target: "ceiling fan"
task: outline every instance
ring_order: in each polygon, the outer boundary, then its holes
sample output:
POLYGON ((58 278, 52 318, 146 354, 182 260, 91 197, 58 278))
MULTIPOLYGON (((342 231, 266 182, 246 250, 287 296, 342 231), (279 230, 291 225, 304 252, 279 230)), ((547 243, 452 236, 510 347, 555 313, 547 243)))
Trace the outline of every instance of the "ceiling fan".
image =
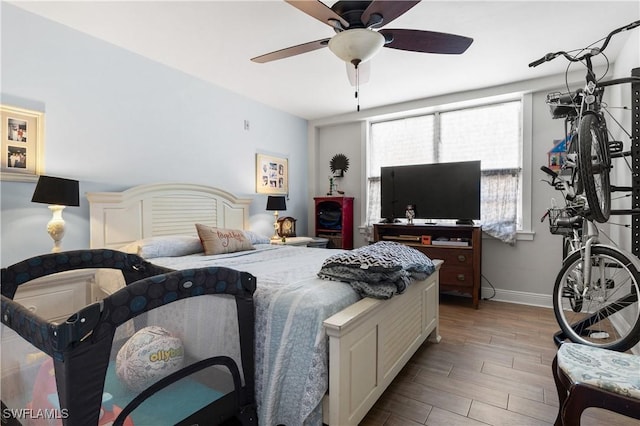
MULTIPOLYGON (((405 13, 420 1, 413 1, 349 1, 341 0, 329 7, 320 1, 298 0, 284 0, 289 4, 312 17, 332 27, 337 32, 334 36, 286 48, 252 58, 254 62, 263 63, 286 58, 327 47, 337 56, 347 63, 347 69, 351 82, 355 86, 353 69, 356 69, 355 80, 360 73, 368 75, 368 69, 362 69, 366 62, 374 56, 383 47, 418 52, 444 54, 460 54, 466 51, 474 39, 453 34, 411 29, 379 29, 405 13)), ((364 81, 359 80, 358 84, 364 81)))

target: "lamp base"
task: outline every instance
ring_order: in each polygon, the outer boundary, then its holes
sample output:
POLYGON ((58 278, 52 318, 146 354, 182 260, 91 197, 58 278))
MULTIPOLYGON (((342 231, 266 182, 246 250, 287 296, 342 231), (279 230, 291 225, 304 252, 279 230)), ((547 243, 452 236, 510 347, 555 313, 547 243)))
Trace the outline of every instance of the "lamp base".
POLYGON ((278 234, 278 211, 274 211, 274 234, 271 238, 271 240, 280 240, 280 236, 278 234))
POLYGON ((54 245, 51 252, 56 253, 62 251, 61 244, 62 239, 65 233, 65 222, 62 217, 62 212, 66 206, 56 205, 51 205, 47 207, 52 211, 52 219, 48 222, 47 226, 47 230, 54 242, 54 245))

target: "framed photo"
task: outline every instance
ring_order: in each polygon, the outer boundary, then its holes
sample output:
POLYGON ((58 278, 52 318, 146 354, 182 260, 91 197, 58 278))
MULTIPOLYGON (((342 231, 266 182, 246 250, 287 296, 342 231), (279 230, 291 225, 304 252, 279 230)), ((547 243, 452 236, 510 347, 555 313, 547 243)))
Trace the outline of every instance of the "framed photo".
POLYGON ((44 113, 0 104, 0 136, 1 144, 0 167, 0 176, 2 180, 25 181, 35 181, 39 175, 44 173, 44 113))
POLYGON ((256 192, 266 194, 288 194, 288 159, 282 158, 261 154, 256 154, 256 192))

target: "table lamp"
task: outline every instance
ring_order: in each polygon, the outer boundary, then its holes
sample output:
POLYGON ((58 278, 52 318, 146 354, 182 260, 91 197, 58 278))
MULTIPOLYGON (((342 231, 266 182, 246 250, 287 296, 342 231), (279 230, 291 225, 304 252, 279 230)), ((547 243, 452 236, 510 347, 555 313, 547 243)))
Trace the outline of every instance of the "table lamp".
POLYGON ((286 210, 286 203, 285 196, 268 196, 267 204, 266 209, 268 211, 274 211, 275 222, 274 223, 274 234, 272 239, 276 240, 280 238, 278 234, 278 210, 286 210))
POLYGON ((75 180, 41 175, 39 178, 31 201, 41 203, 49 204, 49 208, 52 212, 52 219, 48 222, 47 229, 49 234, 54 241, 52 252, 61 252, 61 242, 65 232, 65 223, 62 217, 62 211, 67 206, 79 206, 79 182, 75 180))

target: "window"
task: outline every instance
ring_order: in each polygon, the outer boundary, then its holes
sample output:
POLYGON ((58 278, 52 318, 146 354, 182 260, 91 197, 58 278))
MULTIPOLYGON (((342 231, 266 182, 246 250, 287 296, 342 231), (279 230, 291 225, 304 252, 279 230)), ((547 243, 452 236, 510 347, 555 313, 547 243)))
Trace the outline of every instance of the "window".
POLYGON ((481 221, 484 231, 507 242, 515 241, 516 230, 522 228, 522 149, 523 145, 522 128, 522 101, 518 100, 475 107, 437 112, 430 114, 387 121, 374 122, 370 126, 367 213, 367 225, 380 221, 380 168, 384 166, 394 166, 415 164, 481 160, 482 176, 481 209, 481 221))

